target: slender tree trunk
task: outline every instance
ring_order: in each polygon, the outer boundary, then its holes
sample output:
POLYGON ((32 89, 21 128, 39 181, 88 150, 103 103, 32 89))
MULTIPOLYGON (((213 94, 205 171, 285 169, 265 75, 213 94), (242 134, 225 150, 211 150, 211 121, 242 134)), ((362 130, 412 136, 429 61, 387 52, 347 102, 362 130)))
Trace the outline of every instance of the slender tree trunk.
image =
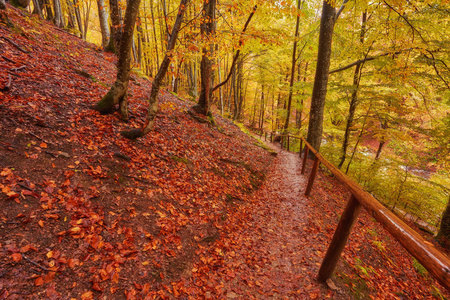
POLYGON ((233 92, 233 120, 236 120, 238 113, 238 104, 237 85, 237 72, 235 68, 232 73, 231 82, 230 80, 231 86, 231 88, 233 92))
MULTIPOLYGON (((378 148, 376 153, 375 160, 375 161, 379 160, 384 144, 385 146, 386 140, 383 134, 380 140, 378 148)), ((388 127, 388 122, 386 121, 380 121, 381 125, 380 126, 382 130, 386 130, 388 127)))
POLYGON ((355 154, 361 138, 364 132, 365 127, 368 115, 369 115, 371 108, 371 106, 369 106, 369 107, 363 121, 362 127, 359 135, 355 145, 351 156, 349 161, 347 165, 346 171, 345 173, 347 174, 349 170, 349 168, 351 164, 355 154))
MULTIPOLYGON (((358 104, 358 92, 362 73, 363 63, 361 63, 356 65, 353 78, 353 89, 350 102, 349 110, 343 142, 342 147, 342 153, 340 161, 338 167, 340 169, 344 163, 346 159, 351 127, 353 126, 354 115, 358 104)), ((367 13, 365 11, 362 15, 362 23, 360 37, 360 43, 362 44, 364 43, 364 39, 366 28, 365 26, 367 17, 367 13)))
MULTIPOLYGON (((219 89, 219 94, 220 110, 222 117, 224 112, 223 94, 223 90, 221 86, 219 89)), ((222 80, 221 72, 222 70, 221 65, 219 57, 217 60, 218 68, 218 81, 221 82, 222 80)))
POLYGON ((33 0, 33 2, 34 8, 33 13, 38 13, 40 19, 44 19, 44 16, 42 11, 42 7, 39 2, 39 0, 33 0))
POLYGON ((336 11, 330 1, 323 1, 323 5, 320 29, 318 54, 316 70, 311 102, 310 111, 309 127, 308 128, 307 140, 313 148, 319 152, 322 138, 323 125, 324 107, 327 90, 328 76, 330 64, 332 37, 334 29, 336 11))
POLYGON ((449 199, 445 210, 442 216, 441 221, 440 227, 439 231, 437 235, 437 239, 441 240, 442 243, 445 244, 449 245, 450 241, 450 196, 449 194, 449 199))
MULTIPOLYGON (((212 66, 211 57, 213 54, 214 45, 208 45, 202 48, 202 52, 201 69, 200 67, 201 75, 201 87, 200 96, 198 101, 198 105, 194 107, 196 111, 204 115, 208 115, 210 112, 210 107, 211 103, 210 99, 211 95, 210 91, 212 87, 211 79, 212 71, 212 66)), ((215 20, 214 15, 216 4, 216 0, 205 0, 204 2, 202 11, 203 21, 201 25, 201 34, 203 40, 213 39, 214 35, 214 24, 215 20)))
POLYGON ((141 19, 139 15, 138 14, 138 19, 139 21, 137 25, 137 37, 138 45, 137 49, 138 55, 138 62, 139 66, 143 71, 143 67, 141 67, 142 63, 143 55, 143 45, 144 39, 141 24, 141 19))
POLYGON ((54 17, 51 7, 51 4, 49 0, 44 0, 43 2, 47 13, 47 20, 51 21, 55 18, 54 17))
POLYGON ((55 26, 60 28, 64 28, 64 21, 62 15, 61 5, 60 0, 53 0, 55 14, 54 18, 54 22, 55 26))
POLYGON ((156 56, 156 62, 159 67, 159 57, 158 44, 157 40, 156 29, 154 13, 153 5, 153 1, 150 1, 150 8, 151 12, 152 24, 154 40, 154 44, 156 56))
POLYGON ((83 4, 84 20, 83 38, 83 40, 86 40, 88 28, 89 28, 89 18, 91 6, 91 1, 87 1, 89 2, 83 4))
POLYGON ((79 7, 78 0, 73 0, 74 9, 77 22, 79 31, 80 31, 80 37, 84 38, 83 37, 85 36, 83 30, 83 25, 82 25, 80 9, 79 7))
POLYGON ((237 106, 238 104, 236 120, 239 120, 241 116, 244 96, 243 95, 243 87, 242 89, 243 81, 243 68, 244 60, 242 56, 238 61, 237 64, 237 92, 238 90, 237 95, 237 106))
POLYGON ((106 9, 105 2, 104 0, 97 0, 98 13, 99 17, 100 26, 102 37, 102 46, 105 50, 108 46, 110 37, 109 25, 108 24, 108 13, 106 9))
POLYGON ((299 34, 299 30, 300 16, 299 14, 301 7, 302 0, 297 0, 297 12, 296 25, 294 39, 293 48, 292 61, 291 70, 291 74, 289 88, 288 102, 287 107, 287 111, 286 120, 284 126, 284 131, 287 132, 289 126, 289 122, 291 111, 291 106, 293 93, 293 89, 295 73, 295 69, 297 57, 296 56, 297 46, 297 42, 299 34))
POLYGON ((181 0, 180 3, 177 16, 170 37, 165 56, 160 66, 152 84, 149 102, 149 107, 146 121, 141 129, 134 130, 121 132, 123 136, 130 139, 134 139, 145 135, 153 129, 158 109, 158 100, 157 98, 161 84, 166 74, 172 59, 172 55, 174 55, 170 52, 174 49, 181 26, 182 21, 183 17, 186 7, 190 0, 181 0))
POLYGON ((264 85, 262 85, 261 98, 260 109, 259 120, 259 124, 258 128, 261 129, 263 128, 264 119, 265 111, 265 98, 264 89, 264 85))
POLYGON ((115 105, 119 104, 122 119, 127 120, 128 118, 127 91, 129 82, 130 74, 131 50, 134 29, 137 16, 139 9, 140 0, 129 0, 126 10, 124 31, 122 35, 119 56, 117 77, 114 84, 106 95, 96 104, 95 109, 103 114, 111 113, 114 109, 115 105))

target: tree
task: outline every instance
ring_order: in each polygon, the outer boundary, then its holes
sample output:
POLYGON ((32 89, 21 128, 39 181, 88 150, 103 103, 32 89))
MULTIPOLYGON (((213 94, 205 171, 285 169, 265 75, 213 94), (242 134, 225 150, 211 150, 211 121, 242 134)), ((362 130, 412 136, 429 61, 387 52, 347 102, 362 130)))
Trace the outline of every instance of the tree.
POLYGON ((55 26, 62 28, 66 27, 65 26, 65 24, 62 11, 61 4, 60 0, 53 0, 55 14, 54 18, 54 22, 55 26))
POLYGON ((133 39, 134 28, 139 8, 140 0, 130 0, 127 6, 125 14, 124 29, 121 40, 119 56, 117 77, 115 82, 106 95, 96 104, 95 109, 96 110, 103 114, 107 114, 112 112, 117 104, 119 104, 120 113, 123 120, 127 120, 128 116, 127 93, 130 76, 131 47, 133 39))
POLYGON ((138 129, 127 131, 120 132, 123 136, 130 139, 134 139, 145 136, 147 134, 153 129, 156 117, 158 110, 158 99, 157 99, 161 85, 166 74, 172 59, 173 55, 173 50, 175 46, 181 26, 182 21, 184 13, 185 13, 186 7, 190 0, 181 0, 178 11, 177 15, 170 37, 167 47, 165 56, 152 83, 152 88, 150 93, 149 106, 146 121, 141 129, 138 129))
POLYGON ((316 70, 313 89, 310 110, 310 116, 307 136, 307 140, 318 152, 320 148, 322 138, 325 98, 326 98, 331 52, 332 39, 335 23, 348 0, 344 0, 343 4, 337 13, 333 3, 329 1, 325 0, 323 4, 319 38, 319 46, 318 50, 316 70))
MULTIPOLYGON (((356 109, 358 102, 358 91, 362 73, 362 70, 364 62, 361 62, 356 65, 353 77, 353 81, 351 98, 349 107, 349 111, 347 121, 342 147, 342 153, 338 168, 341 168, 344 163, 346 159, 347 153, 347 149, 349 144, 350 132, 353 122, 356 109)), ((363 44, 364 42, 364 37, 366 29, 367 13, 365 10, 362 15, 360 39, 360 43, 363 44)))
POLYGON ((442 216, 441 223, 439 231, 437 235, 437 239, 441 240, 445 245, 446 242, 446 244, 450 243, 450 197, 449 195, 449 200, 447 204, 446 208, 442 216))
POLYGON ((0 0, 0 9, 6 9, 6 7, 5 0, 0 0))
MULTIPOLYGON (((204 47, 202 51, 201 74, 201 91, 198 103, 194 108, 194 110, 204 115, 210 114, 210 109, 212 93, 227 83, 231 77, 233 73, 241 51, 240 49, 237 50, 232 62, 229 73, 225 80, 212 88, 212 83, 211 79, 212 71, 212 63, 209 57, 212 56, 213 48, 211 44, 209 53, 208 48, 204 47)), ((202 12, 204 16, 204 23, 201 28, 203 37, 214 39, 214 11, 216 0, 205 0, 202 12)), ((246 22, 240 36, 239 43, 240 48, 243 44, 243 36, 256 10, 257 6, 255 5, 246 22)))
MULTIPOLYGON (((214 44, 207 43, 202 49, 202 57, 200 69, 201 79, 201 89, 199 98, 198 103, 194 108, 200 113, 204 115, 208 115, 210 108, 211 87, 212 65, 212 59, 214 48, 214 44)), ((216 0, 205 0, 203 4, 202 14, 203 20, 200 27, 202 39, 205 41, 214 39, 215 20, 214 15, 216 4, 216 0)))
POLYGON ((119 53, 120 44, 122 33, 122 22, 120 14, 119 5, 119 1, 117 0, 109 0, 110 8, 111 12, 110 15, 112 27, 110 39, 109 50, 110 50, 115 53, 119 53))
POLYGON ((301 0, 297 0, 297 12, 296 25, 294 38, 293 51, 292 58, 291 73, 289 89, 289 92, 287 108, 287 114, 285 123, 284 127, 284 131, 286 132, 289 126, 289 122, 291 110, 293 91, 295 72, 295 68, 297 59, 296 55, 299 32, 300 15, 299 15, 302 3, 302 1, 301 0))
POLYGON ((105 7, 105 1, 103 0, 97 0, 97 4, 99 17, 100 26, 102 35, 102 46, 105 50, 109 43, 110 33, 108 25, 108 14, 105 7))

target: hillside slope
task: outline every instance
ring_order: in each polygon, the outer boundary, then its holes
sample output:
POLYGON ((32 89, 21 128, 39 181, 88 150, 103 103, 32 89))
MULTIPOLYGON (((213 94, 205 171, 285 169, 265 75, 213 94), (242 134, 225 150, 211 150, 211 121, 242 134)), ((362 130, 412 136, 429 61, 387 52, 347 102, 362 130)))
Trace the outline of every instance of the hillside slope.
POLYGON ((137 141, 128 141, 120 136, 119 131, 132 127, 138 127, 145 116, 151 83, 134 75, 130 86, 131 119, 129 123, 119 121, 118 115, 101 116, 90 108, 106 93, 115 76, 114 55, 98 51, 96 47, 8 5, 9 27, 5 19, 0 25, 0 132, 0 187, 2 191, 0 195, 0 298, 16 299, 69 298, 133 298, 135 294, 149 298, 199 294, 206 287, 192 284, 189 291, 183 281, 193 275, 194 265, 202 261, 204 265, 215 264, 207 254, 212 243, 244 221, 240 213, 248 202, 255 201, 251 193, 263 180, 265 168, 271 163, 272 156, 230 122, 217 116, 216 121, 223 130, 200 123, 190 117, 186 110, 193 105, 162 91, 160 109, 154 132, 137 141))
MULTIPOLYGON (((299 174, 299 154, 283 152, 275 158, 231 122, 216 115, 217 127, 197 122, 187 111, 193 104, 162 90, 160 97, 160 109, 154 131, 144 138, 134 141, 125 140, 118 132, 140 126, 145 117, 151 82, 134 75, 130 85, 130 122, 121 122, 118 114, 101 116, 91 108, 106 93, 115 76, 115 57, 26 13, 8 6, 8 20, 0 16, 0 200, 0 299, 342 299, 441 299, 449 296, 369 214, 363 211, 352 233, 329 288, 314 279, 350 193, 336 180, 320 170, 310 197, 303 197, 305 175, 299 174)), ((278 152, 278 145, 270 145, 278 152)))

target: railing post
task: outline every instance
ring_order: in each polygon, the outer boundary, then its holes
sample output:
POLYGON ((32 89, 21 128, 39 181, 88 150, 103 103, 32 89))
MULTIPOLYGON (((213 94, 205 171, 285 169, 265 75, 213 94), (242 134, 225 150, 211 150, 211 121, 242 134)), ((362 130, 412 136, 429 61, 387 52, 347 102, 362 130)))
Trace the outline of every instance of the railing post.
POLYGON ((307 185, 305 192, 305 196, 309 196, 310 195, 317 171, 319 164, 319 160, 317 156, 316 156, 314 161, 312 169, 307 185))
POLYGON ((306 145, 305 147, 305 153, 303 158, 302 167, 301 173, 302 175, 305 174, 306 167, 308 154, 309 153, 309 149, 306 145))
POLYGON ((287 150, 289 153, 290 147, 290 136, 288 133, 287 138, 287 150))
POLYGON ((301 154, 303 146, 303 141, 304 140, 300 139, 300 144, 299 153, 299 157, 301 157, 301 154))
POLYGON ((340 219, 333 237, 320 268, 318 275, 318 281, 323 282, 330 278, 336 266, 347 241, 351 231, 356 221, 361 209, 361 205, 356 198, 352 195, 340 219))

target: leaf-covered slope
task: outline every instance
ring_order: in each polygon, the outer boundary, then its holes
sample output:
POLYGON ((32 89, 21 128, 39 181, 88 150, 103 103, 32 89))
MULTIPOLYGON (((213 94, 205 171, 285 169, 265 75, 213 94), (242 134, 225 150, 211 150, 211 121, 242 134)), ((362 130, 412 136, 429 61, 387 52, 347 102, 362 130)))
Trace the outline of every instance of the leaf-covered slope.
POLYGON ((0 297, 20 298, 47 297, 51 299, 73 297, 86 299, 101 296, 107 299, 137 296, 141 297, 195 295, 204 289, 202 285, 185 284, 185 280, 193 280, 191 275, 197 263, 214 263, 199 250, 209 246, 224 234, 231 222, 246 221, 239 217, 240 208, 255 200, 251 193, 263 180, 263 172, 273 158, 268 152, 254 145, 254 141, 239 130, 234 124, 217 116, 216 121, 223 130, 195 121, 186 111, 192 105, 164 91, 160 97, 160 110, 154 131, 145 138, 133 142, 122 138, 119 132, 130 127, 139 127, 147 108, 146 98, 151 88, 150 81, 135 77, 131 83, 130 98, 132 118, 129 123, 120 122, 117 115, 102 116, 90 108, 106 93, 115 76, 114 55, 99 51, 95 46, 57 29, 48 23, 8 6, 8 17, 3 16, 0 26, 0 132, 0 191, 0 237, 0 297))

